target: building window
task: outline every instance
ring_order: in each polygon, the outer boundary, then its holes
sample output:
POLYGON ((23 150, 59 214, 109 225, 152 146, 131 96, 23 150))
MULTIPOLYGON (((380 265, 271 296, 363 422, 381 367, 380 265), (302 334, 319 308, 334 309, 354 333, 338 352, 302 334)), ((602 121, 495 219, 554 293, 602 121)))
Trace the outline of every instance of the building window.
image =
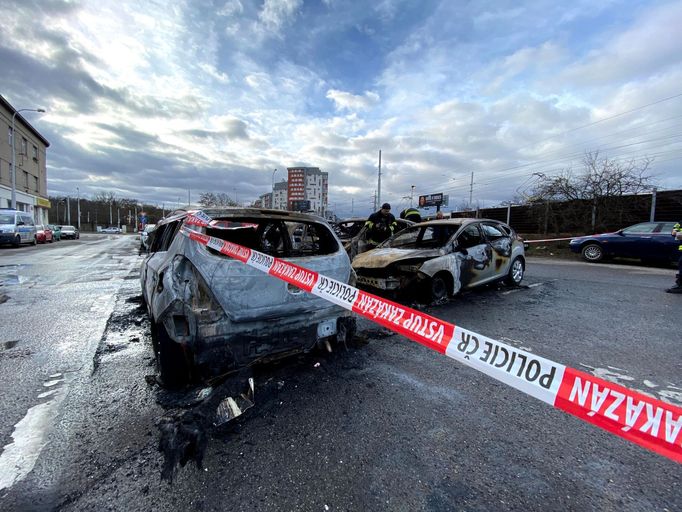
POLYGON ((33 156, 33 160, 37 162, 38 160, 38 148, 34 145, 33 144, 32 150, 33 156))
POLYGON ((28 156, 27 155, 27 139, 22 137, 21 148, 21 154, 28 156))

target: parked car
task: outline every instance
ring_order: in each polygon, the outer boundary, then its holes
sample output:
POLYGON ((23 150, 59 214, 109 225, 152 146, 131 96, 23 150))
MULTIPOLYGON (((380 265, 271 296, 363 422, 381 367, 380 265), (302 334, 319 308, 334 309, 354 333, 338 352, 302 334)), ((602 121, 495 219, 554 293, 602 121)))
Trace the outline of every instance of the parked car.
POLYGON ((120 228, 115 226, 111 226, 111 227, 102 228, 101 233, 108 234, 121 234, 121 230, 120 228))
POLYGON ((46 242, 53 243, 53 234, 51 229, 46 225, 38 224, 34 227, 36 227, 36 239, 37 243, 48 243, 46 242))
MULTIPOLYGON (((334 225, 334 229, 336 233, 342 241, 345 249, 352 261, 357 255, 363 253, 368 250, 367 233, 369 229, 365 226, 367 218, 351 218, 339 222, 334 225)), ((410 226, 414 225, 414 222, 399 218, 395 220, 397 225, 394 234, 410 226)))
POLYGON ((36 230, 33 218, 31 215, 25 212, 13 209, 0 209, 0 244, 4 244, 9 243, 16 247, 23 243, 29 243, 36 246, 36 230))
POLYGON ((52 232, 53 236, 53 238, 56 242, 61 240, 61 227, 57 225, 50 225, 52 224, 48 225, 48 226, 52 232))
POLYGON ((375 249, 356 256, 352 265, 357 275, 358 286, 377 293, 392 295, 408 294, 429 302, 443 299, 460 291, 494 281, 503 280, 512 285, 519 285, 523 278, 526 264, 523 241, 510 226, 498 221, 486 219, 457 218, 424 222, 409 227, 385 241, 375 249))
POLYGON ((325 220, 311 215, 280 211, 242 208, 205 209, 206 214, 218 221, 216 225, 201 228, 186 223, 188 212, 177 213, 160 221, 150 237, 150 251, 141 266, 142 293, 151 319, 153 344, 162 381, 168 386, 176 387, 192 381, 209 382, 217 377, 242 370, 256 363, 310 350, 318 343, 352 336, 354 320, 346 310, 190 239, 182 233, 182 229, 191 229, 280 258, 345 283, 351 282, 353 274, 348 257, 339 240, 325 220))
POLYGON ((150 233, 154 231, 156 224, 147 224, 144 228, 140 233, 140 239, 141 243, 140 248, 142 250, 149 250, 149 239, 150 233))
POLYGON ((79 231, 74 226, 68 225, 62 225, 61 228, 61 237, 65 239, 79 239, 79 231))
POLYGON ((678 243, 671 234, 675 222, 644 222, 627 227, 611 233, 598 234, 574 238, 570 241, 569 246, 573 252, 581 254, 584 260, 591 262, 598 262, 611 257, 637 258, 644 261, 677 262, 679 256, 678 243))

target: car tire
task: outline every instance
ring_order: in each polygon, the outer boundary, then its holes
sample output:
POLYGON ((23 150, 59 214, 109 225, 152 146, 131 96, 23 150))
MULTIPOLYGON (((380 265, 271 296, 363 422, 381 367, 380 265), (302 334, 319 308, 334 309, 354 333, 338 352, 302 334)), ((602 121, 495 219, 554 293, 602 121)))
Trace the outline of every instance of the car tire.
POLYGON ((12 243, 13 247, 17 248, 20 247, 21 243, 21 239, 20 235, 17 235, 12 243))
POLYGON ((175 342, 168 334, 165 327, 162 323, 158 323, 152 322, 152 327, 151 331, 157 366, 163 386, 170 389, 177 389, 186 386, 190 381, 190 366, 185 353, 181 345, 175 342))
POLYGON ((36 246, 38 242, 37 241, 37 237, 34 236, 32 244, 34 246, 36 246))
POLYGON ((519 286, 523 279, 525 270, 525 266, 523 261, 521 257, 516 257, 512 262, 509 269, 508 273, 504 280, 505 283, 510 286, 519 286))
POLYGON ((429 302, 437 302, 445 299, 449 296, 448 285, 447 281, 441 274, 437 274, 427 281, 425 292, 425 299, 429 302))
POLYGON ((599 262, 604 259, 604 253, 603 249, 600 244, 594 243, 589 243, 582 247, 581 252, 582 258, 586 261, 593 263, 599 262))

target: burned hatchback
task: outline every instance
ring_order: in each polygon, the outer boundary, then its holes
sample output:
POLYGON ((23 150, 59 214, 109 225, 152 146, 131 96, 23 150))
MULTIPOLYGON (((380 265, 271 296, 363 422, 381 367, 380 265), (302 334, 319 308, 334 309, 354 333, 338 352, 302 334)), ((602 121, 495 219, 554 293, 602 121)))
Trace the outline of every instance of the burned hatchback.
MULTIPOLYGON (((347 253, 352 261, 358 254, 366 252, 371 246, 367 238, 368 233, 368 229, 366 225, 367 218, 351 218, 338 222, 333 226, 334 230, 341 240, 347 253)), ((395 233, 408 227, 414 225, 414 222, 403 219, 395 219, 396 224, 395 233)))
POLYGON ((425 301, 441 300, 462 290, 498 280, 503 280, 512 285, 518 285, 522 281, 525 269, 524 243, 510 226, 498 221, 486 219, 455 218, 425 222, 410 227, 395 235, 373 250, 357 256, 352 263, 357 275, 357 282, 359 287, 387 295, 397 296, 402 294, 408 297, 425 301))
POLYGON ((149 255, 144 260, 141 270, 142 290, 152 325, 152 338, 162 381, 169 387, 177 387, 189 382, 206 383, 258 363, 309 350, 317 344, 328 346, 330 341, 352 337, 354 322, 348 311, 193 240, 187 234, 192 230, 285 260, 345 283, 350 283, 354 276, 348 256, 326 221, 314 216, 281 211, 239 208, 202 210, 215 221, 205 228, 189 223, 188 212, 175 214, 159 222, 152 236, 149 255))

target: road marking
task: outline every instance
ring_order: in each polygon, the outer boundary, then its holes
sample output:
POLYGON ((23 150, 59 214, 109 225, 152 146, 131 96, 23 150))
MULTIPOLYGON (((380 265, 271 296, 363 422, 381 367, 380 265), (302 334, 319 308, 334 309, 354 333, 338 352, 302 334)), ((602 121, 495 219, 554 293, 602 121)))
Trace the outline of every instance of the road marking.
POLYGON ((527 288, 533 288, 537 287, 554 282, 558 281, 558 279, 554 279, 549 281, 536 283, 531 284, 524 287, 519 287, 515 288, 502 292, 502 295, 507 295, 513 293, 515 293, 527 288))

